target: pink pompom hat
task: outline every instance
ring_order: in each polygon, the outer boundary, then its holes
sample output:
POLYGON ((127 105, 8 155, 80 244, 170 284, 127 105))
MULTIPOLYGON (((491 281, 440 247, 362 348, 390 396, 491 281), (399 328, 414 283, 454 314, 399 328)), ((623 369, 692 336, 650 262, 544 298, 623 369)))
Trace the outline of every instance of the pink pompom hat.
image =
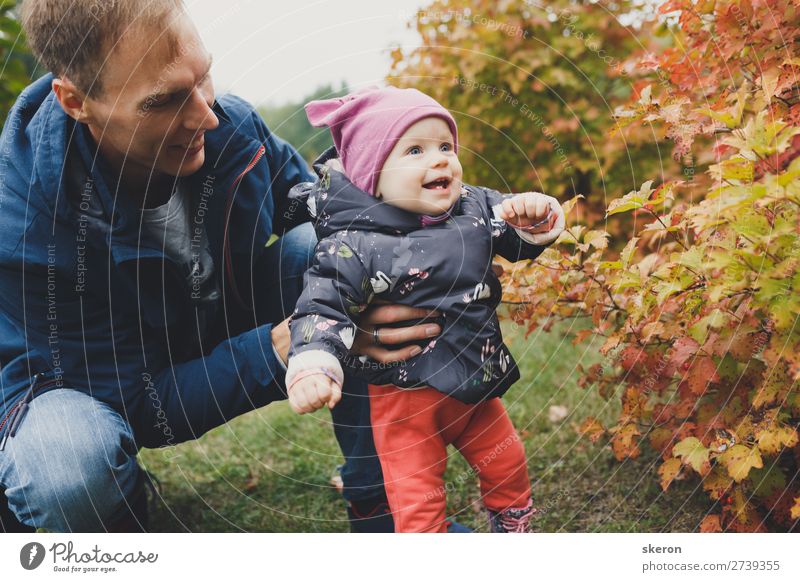
POLYGON ((381 169, 396 143, 410 126, 427 117, 439 117, 448 124, 454 139, 454 152, 458 151, 457 126, 451 114, 434 99, 415 89, 410 88, 402 89, 390 86, 385 88, 371 87, 339 98, 313 101, 304 106, 307 116, 313 127, 328 127, 347 176, 357 187, 374 196, 381 169))

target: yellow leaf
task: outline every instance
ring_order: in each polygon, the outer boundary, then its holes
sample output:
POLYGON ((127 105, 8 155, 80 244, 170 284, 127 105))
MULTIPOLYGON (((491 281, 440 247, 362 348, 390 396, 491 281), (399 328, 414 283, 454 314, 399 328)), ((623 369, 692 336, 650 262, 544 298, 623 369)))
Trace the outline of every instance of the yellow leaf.
POLYGON ((562 204, 562 209, 565 216, 569 215, 577 203, 579 199, 584 199, 586 196, 579 194, 567 201, 562 204))
POLYGON ((603 261, 598 264, 597 267, 598 270, 618 270, 622 269, 622 263, 619 261, 603 261))
POLYGON ((733 484, 732 479, 723 471, 717 467, 710 472, 703 480, 703 488, 708 492, 710 497, 714 500, 719 500, 733 484))
POLYGON ((738 443, 720 455, 719 459, 726 467, 729 475, 737 482, 744 480, 748 475, 751 468, 763 468, 763 462, 760 453, 756 447, 752 449, 738 443))
POLYGON ((699 475, 706 475, 710 470, 709 453, 711 452, 695 437, 687 437, 676 444, 673 448, 673 457, 680 457, 683 463, 691 466, 699 475))
POLYGON ((756 435, 758 440, 758 448, 765 454, 771 455, 779 453, 784 447, 791 448, 795 446, 798 442, 798 436, 797 432, 794 428, 783 425, 781 426, 775 426, 765 430, 756 431, 756 435))
POLYGON ((621 253, 620 257, 622 262, 623 267, 626 268, 629 266, 637 245, 639 238, 637 237, 632 237, 626 245, 621 253))
POLYGON ((608 239, 610 235, 607 232, 598 230, 593 230, 586 233, 583 240, 585 244, 591 245, 598 249, 604 249, 608 247, 608 239))
POLYGON ((715 111, 709 108, 703 108, 698 110, 698 112, 707 115, 717 121, 721 122, 727 127, 732 129, 737 126, 733 115, 727 111, 715 111))
POLYGON ((730 524, 730 530, 737 532, 761 532, 765 531, 762 518, 758 513, 753 504, 749 502, 750 495, 744 493, 742 489, 737 487, 733 492, 732 496, 731 513, 735 516, 735 521, 730 524))
POLYGON ((662 490, 666 491, 668 487, 676 477, 680 471, 682 464, 679 459, 673 458, 666 461, 659 467, 658 472, 660 479, 662 490))
POLYGON ((800 519, 800 497, 798 497, 794 499, 794 504, 791 509, 791 518, 797 520, 795 519, 800 519))
POLYGON ((775 95, 779 76, 781 72, 777 67, 764 71, 761 77, 761 87, 768 101, 775 95))
POLYGON ((619 335, 613 335, 608 338, 604 344, 600 349, 600 352, 605 355, 613 349, 618 346, 621 341, 619 335))
POLYGON ((555 244, 563 243, 574 244, 579 244, 584 231, 586 230, 586 227, 582 225, 576 225, 564 230, 560 235, 555 244))
POLYGON ((756 392, 752 399, 752 403, 755 408, 761 408, 767 405, 782 401, 792 384, 786 364, 775 367, 768 371, 768 375, 761 386, 756 392))
POLYGON ((650 341, 653 336, 657 337, 664 333, 664 325, 661 321, 656 321, 645 325, 642 329, 642 335, 645 341, 650 341))

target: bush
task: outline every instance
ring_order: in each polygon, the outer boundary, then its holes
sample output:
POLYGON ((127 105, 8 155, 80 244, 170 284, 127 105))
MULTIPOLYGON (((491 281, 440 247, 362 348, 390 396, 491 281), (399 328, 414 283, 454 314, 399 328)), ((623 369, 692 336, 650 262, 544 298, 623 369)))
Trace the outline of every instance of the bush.
POLYGON ((698 163, 696 175, 684 180, 649 181, 608 205, 607 216, 633 213, 637 229, 620 254, 608 251, 608 232, 574 223, 560 238, 558 250, 552 248, 511 282, 515 319, 531 328, 552 323, 551 317, 590 317, 594 327, 579 334, 574 341, 596 341, 608 361, 586 369, 582 382, 610 399, 619 391, 623 409, 614 425, 606 428, 590 416, 580 430, 594 441, 607 439, 617 459, 636 458, 647 444, 663 457, 657 474, 665 492, 676 479, 698 478, 719 512, 705 517, 702 531, 789 531, 797 527, 800 511, 798 424, 800 420, 800 329, 800 103, 800 13, 792 0, 698 2, 674 0, 662 5, 661 12, 675 20, 675 48, 638 56, 632 103, 617 110, 618 126, 652 124, 675 142, 674 158, 693 157, 698 163))

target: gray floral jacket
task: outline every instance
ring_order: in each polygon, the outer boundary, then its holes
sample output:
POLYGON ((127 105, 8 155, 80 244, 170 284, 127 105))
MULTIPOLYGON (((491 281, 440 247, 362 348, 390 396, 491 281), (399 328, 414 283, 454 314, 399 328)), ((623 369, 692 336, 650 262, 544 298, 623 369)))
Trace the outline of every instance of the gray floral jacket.
POLYGON ((503 340, 496 310, 502 295, 501 283, 490 266, 495 253, 511 261, 535 258, 547 247, 524 242, 518 233, 496 214, 504 196, 491 189, 466 185, 448 221, 434 226, 422 226, 420 216, 383 203, 353 185, 344 174, 327 167, 325 154, 314 166, 319 178, 315 183, 299 183, 290 192, 290 212, 301 213, 307 210, 314 222, 319 241, 313 265, 306 273, 303 292, 290 321, 291 341, 290 359, 308 350, 322 350, 335 356, 346 370, 354 371, 373 384, 392 384, 401 388, 430 386, 465 403, 475 403, 503 394, 519 377, 517 366, 503 340), (423 353, 401 363, 387 364, 349 355, 361 314, 374 298, 441 312, 442 334, 423 344, 423 353))

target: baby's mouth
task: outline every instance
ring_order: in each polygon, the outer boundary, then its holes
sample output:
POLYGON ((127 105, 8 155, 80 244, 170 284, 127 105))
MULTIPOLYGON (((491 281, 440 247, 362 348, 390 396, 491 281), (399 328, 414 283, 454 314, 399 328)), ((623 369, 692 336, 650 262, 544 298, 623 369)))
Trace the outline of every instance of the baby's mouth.
POLYGON ((436 180, 423 184, 423 188, 427 189, 440 190, 447 189, 452 181, 447 178, 441 178, 436 180))

